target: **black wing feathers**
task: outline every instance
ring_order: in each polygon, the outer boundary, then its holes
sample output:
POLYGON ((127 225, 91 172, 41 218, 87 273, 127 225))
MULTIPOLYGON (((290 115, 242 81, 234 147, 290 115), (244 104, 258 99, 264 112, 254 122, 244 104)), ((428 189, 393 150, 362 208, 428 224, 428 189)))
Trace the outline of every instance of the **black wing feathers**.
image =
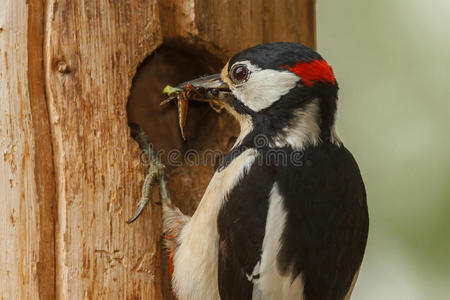
POLYGON ((368 218, 365 189, 361 178, 359 169, 352 155, 344 146, 338 147, 332 144, 325 143, 313 148, 305 149, 303 159, 304 165, 300 167, 290 166, 285 167, 281 166, 277 167, 276 181, 279 185, 280 191, 285 200, 285 206, 288 212, 287 225, 283 235, 283 245, 278 258, 279 265, 286 274, 292 273, 293 278, 302 273, 304 284, 304 294, 305 300, 340 300, 344 298, 350 287, 354 276, 360 266, 365 249, 368 231, 368 218))
MULTIPOLYGON (((365 190, 358 166, 350 152, 343 146, 339 147, 329 143, 322 143, 318 146, 308 148, 303 151, 303 165, 291 161, 287 163, 273 162, 264 150, 260 153, 268 159, 262 164, 255 163, 248 172, 231 192, 218 217, 218 229, 220 238, 219 253, 219 288, 221 299, 251 299, 253 286, 246 276, 251 275, 255 266, 260 261, 270 194, 273 184, 277 182, 287 213, 286 227, 282 237, 282 247, 278 256, 278 266, 282 272, 294 280, 300 273, 303 279, 305 300, 340 300, 344 298, 361 263, 366 245, 368 230, 368 216, 365 190)), ((292 157, 289 149, 284 148, 288 157, 292 157)))
POLYGON ((268 200, 270 191, 273 184, 274 176, 273 170, 255 163, 230 193, 227 201, 222 208, 218 217, 218 229, 220 238, 219 251, 219 291, 222 300, 230 299, 234 300, 238 299, 243 300, 252 298, 253 285, 246 276, 251 275, 255 266, 259 261, 261 256, 261 250, 265 232, 265 228, 268 206, 268 200))

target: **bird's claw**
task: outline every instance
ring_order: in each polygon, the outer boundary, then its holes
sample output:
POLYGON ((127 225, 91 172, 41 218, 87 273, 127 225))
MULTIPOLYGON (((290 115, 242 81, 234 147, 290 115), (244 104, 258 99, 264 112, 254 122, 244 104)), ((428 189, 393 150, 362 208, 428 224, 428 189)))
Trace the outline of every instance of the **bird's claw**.
MULTIPOLYGON (((161 201, 171 202, 170 201, 167 188, 166 169, 159 159, 150 143, 147 135, 140 127, 135 124, 130 124, 132 136, 138 143, 141 149, 146 156, 146 162, 149 166, 147 175, 142 186, 141 197, 140 201, 138 203, 138 208, 134 214, 127 222, 129 225, 139 217, 150 200, 152 195, 152 186, 159 182, 160 190, 160 197, 161 201)), ((160 206, 161 202, 152 202, 160 206)))

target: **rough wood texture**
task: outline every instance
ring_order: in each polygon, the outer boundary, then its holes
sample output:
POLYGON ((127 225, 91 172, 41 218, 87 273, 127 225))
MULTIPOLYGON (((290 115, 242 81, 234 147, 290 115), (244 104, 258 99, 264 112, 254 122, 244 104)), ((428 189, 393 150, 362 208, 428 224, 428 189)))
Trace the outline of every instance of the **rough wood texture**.
POLYGON ((57 205, 56 250, 56 297, 63 299, 161 299, 159 262, 160 264, 160 209, 150 210, 131 227, 124 222, 132 213, 139 198, 144 172, 140 166, 138 146, 130 137, 126 111, 127 98, 137 65, 161 43, 157 5, 155 1, 55 1, 49 1, 46 18, 45 65, 56 177, 57 205))
MULTIPOLYGON (((79 0, 5 0, 0 3, 0 188, 5 200, 0 202, 0 299, 167 299, 171 297, 160 244, 160 207, 150 205, 133 225, 124 224, 136 207, 145 171, 139 160, 139 149, 129 134, 128 121, 138 122, 148 133, 156 148, 165 150, 178 149, 183 155, 193 148, 203 154, 208 149, 227 150, 237 132, 237 124, 224 113, 218 115, 207 106, 198 104, 191 107, 187 125, 188 143, 182 142, 177 127, 175 108, 171 106, 159 108, 161 88, 168 83, 177 83, 205 73, 217 72, 230 55, 244 48, 264 42, 282 40, 301 42, 315 47, 314 1, 224 0, 146 0, 101 1, 79 0), (137 67, 147 57, 135 79, 132 83, 137 67)), ((214 158, 205 164, 170 166, 170 187, 174 198, 184 212, 192 214, 218 162, 214 158)))
POLYGON ((0 203, 0 295, 1 299, 52 299, 54 295, 54 245, 53 234, 54 222, 52 205, 55 199, 52 153, 51 149, 48 116, 44 93, 44 83, 42 71, 42 5, 40 1, 12 1, 2 1, 0 19, 0 185, 0 192, 2 196, 0 203))
POLYGON ((161 23, 163 35, 166 40, 181 38, 188 42, 204 46, 210 52, 222 58, 227 57, 241 50, 261 43, 277 41, 286 41, 299 42, 311 47, 315 48, 316 44, 315 17, 315 0, 283 0, 279 1, 267 0, 223 0, 219 1, 193 0, 180 1, 176 0, 159 0, 161 23))

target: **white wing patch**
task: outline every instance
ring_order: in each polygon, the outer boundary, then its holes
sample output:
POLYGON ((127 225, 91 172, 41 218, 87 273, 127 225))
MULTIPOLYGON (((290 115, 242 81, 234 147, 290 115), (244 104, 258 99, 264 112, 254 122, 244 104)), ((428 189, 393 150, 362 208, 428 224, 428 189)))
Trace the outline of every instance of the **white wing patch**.
POLYGON ((276 182, 272 188, 269 201, 269 208, 266 223, 266 227, 265 236, 263 242, 263 250, 259 267, 259 279, 253 279, 254 286, 252 299, 257 300, 261 299, 266 300, 289 300, 294 299, 299 300, 303 300, 303 283, 301 275, 297 276, 293 282, 290 274, 281 274, 277 265, 277 257, 282 245, 281 242, 281 237, 285 227, 287 215, 287 211, 284 207, 283 198, 279 191, 278 185, 276 182))

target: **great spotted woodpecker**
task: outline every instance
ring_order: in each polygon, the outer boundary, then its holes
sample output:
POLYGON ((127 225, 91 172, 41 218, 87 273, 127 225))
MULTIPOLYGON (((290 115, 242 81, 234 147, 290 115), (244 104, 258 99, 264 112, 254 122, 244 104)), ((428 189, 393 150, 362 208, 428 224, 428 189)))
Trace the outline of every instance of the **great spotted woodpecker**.
POLYGON ((349 299, 358 274, 365 250, 368 232, 368 213, 365 189, 357 163, 336 134, 335 127, 338 85, 331 67, 318 53, 303 45, 292 43, 268 43, 247 49, 233 56, 219 74, 200 78, 189 82, 197 89, 205 89, 208 94, 207 98, 216 97, 240 123, 241 131, 237 141, 213 176, 193 216, 185 216, 166 198, 163 202, 164 227, 173 264, 172 285, 179 300, 234 299, 275 299, 334 300, 349 299))

